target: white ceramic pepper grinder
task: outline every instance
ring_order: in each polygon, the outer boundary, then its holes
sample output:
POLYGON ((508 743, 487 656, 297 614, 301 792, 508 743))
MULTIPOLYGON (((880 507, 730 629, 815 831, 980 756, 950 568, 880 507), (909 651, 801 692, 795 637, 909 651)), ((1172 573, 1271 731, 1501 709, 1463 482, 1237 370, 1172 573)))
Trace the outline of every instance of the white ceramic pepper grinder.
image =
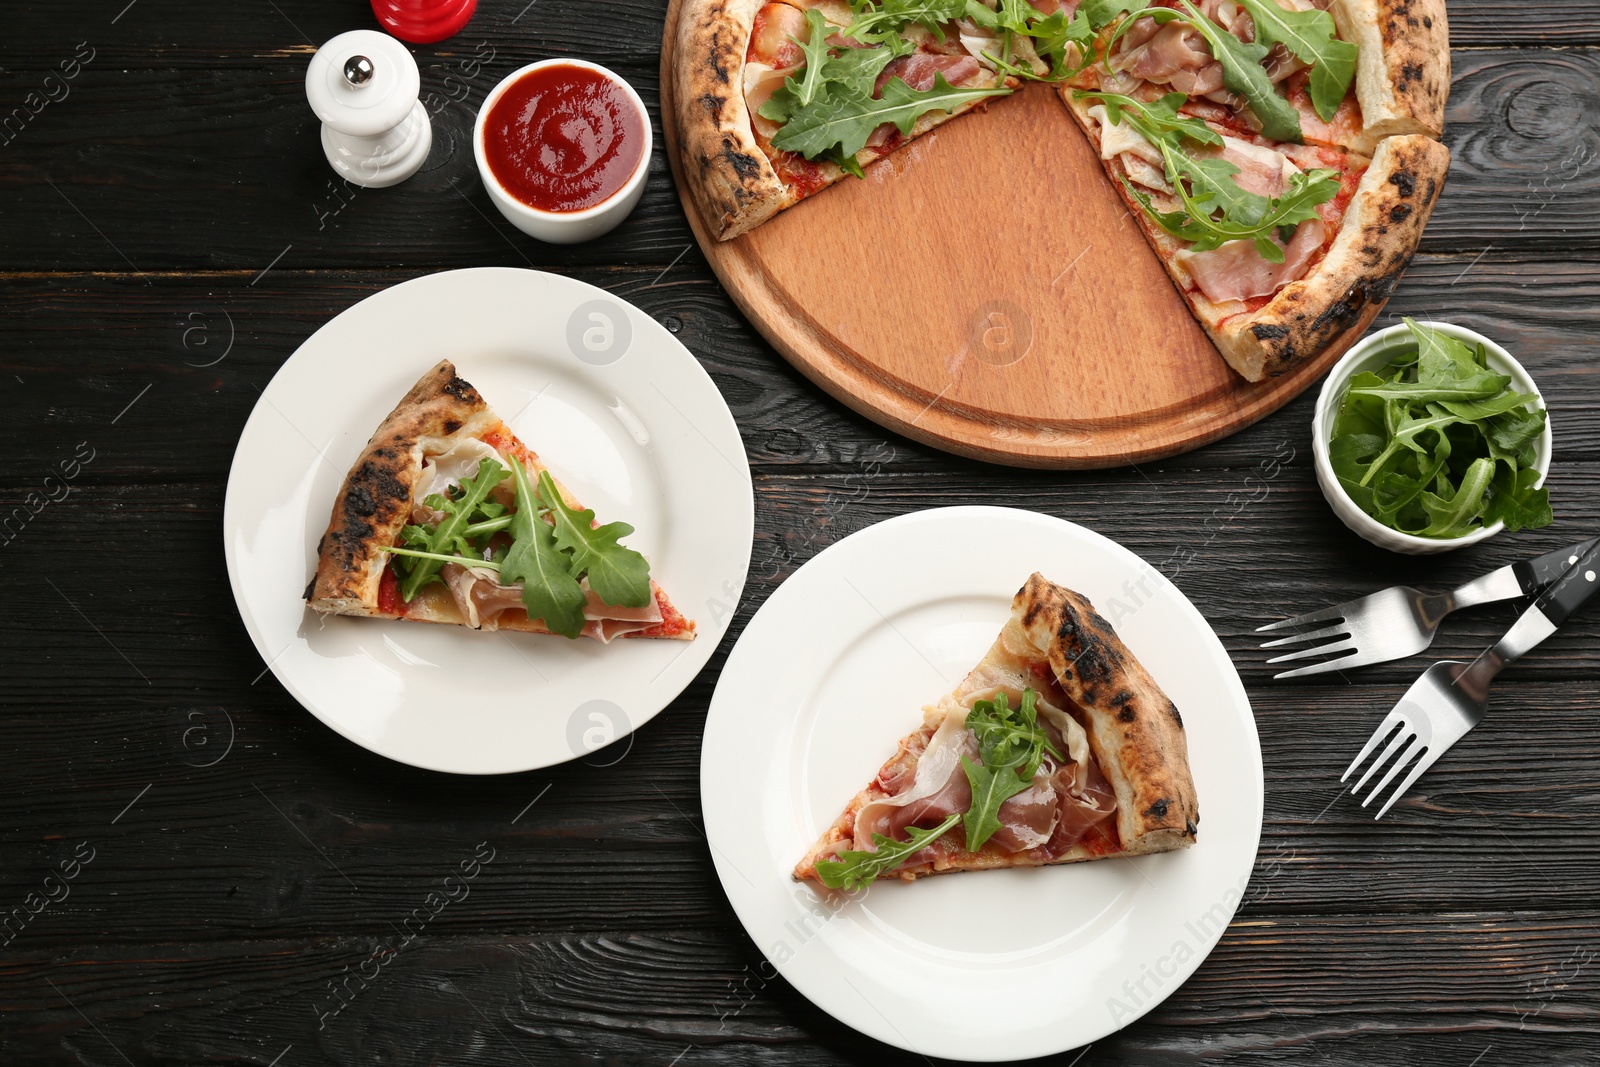
POLYGON ((431 123, 419 99, 420 79, 417 64, 407 48, 395 38, 374 30, 355 30, 338 35, 322 46, 310 62, 306 77, 307 99, 322 124, 321 141, 329 163, 346 180, 365 187, 386 188, 409 178, 423 165, 432 143, 431 123))

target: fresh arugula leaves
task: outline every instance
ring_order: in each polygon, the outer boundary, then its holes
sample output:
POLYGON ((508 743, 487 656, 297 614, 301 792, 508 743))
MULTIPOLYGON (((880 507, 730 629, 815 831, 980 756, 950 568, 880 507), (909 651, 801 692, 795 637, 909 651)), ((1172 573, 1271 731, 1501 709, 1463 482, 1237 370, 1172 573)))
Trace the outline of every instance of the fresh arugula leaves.
POLYGON ((996 20, 999 27, 1015 33, 1031 34, 1033 25, 1046 20, 1046 16, 1038 10, 1027 0, 997 0, 996 20))
POLYGON ((909 25, 915 23, 930 31, 939 42, 945 41, 943 24, 962 17, 969 10, 966 0, 851 0, 854 17, 844 32, 845 36, 868 43, 883 43, 888 35, 897 35, 909 25))
POLYGON ((1545 418, 1543 411, 1520 409, 1489 417, 1484 423, 1488 440, 1491 457, 1520 468, 1532 467, 1536 458, 1536 442, 1543 433, 1545 418))
POLYGON ((798 77, 790 75, 759 109, 759 114, 773 122, 784 124, 813 105, 820 94, 839 93, 870 98, 877 78, 888 63, 909 51, 910 46, 899 39, 876 48, 833 49, 824 42, 830 30, 817 9, 809 9, 806 14, 810 30, 808 40, 802 46, 808 58, 798 77))
MULTIPOLYGON (((416 551, 454 557, 471 557, 477 554, 465 535, 480 513, 486 519, 496 518, 502 509, 488 501, 489 493, 506 477, 506 468, 493 458, 482 459, 473 477, 462 480, 458 491, 450 497, 431 495, 424 503, 445 514, 445 518, 435 526, 409 525, 402 530, 402 540, 406 546, 416 551), (484 510, 487 504, 493 511, 484 510)), ((443 563, 436 559, 414 556, 399 585, 403 601, 410 602, 426 584, 438 579, 443 563)))
POLYGON ((1359 48, 1355 44, 1338 39, 1336 26, 1332 15, 1322 10, 1293 10, 1282 7, 1274 0, 1236 0, 1252 16, 1257 40, 1269 45, 1280 43, 1300 60, 1312 66, 1308 86, 1313 108, 1324 121, 1330 120, 1342 102, 1354 78, 1359 48))
POLYGON ((1029 788, 1032 779, 1022 779, 1018 772, 1010 768, 1002 767, 995 769, 974 762, 963 755, 960 760, 971 789, 971 804, 964 818, 964 826, 968 851, 977 851, 1002 827, 997 813, 1001 805, 1009 798, 1029 788))
MULTIPOLYGON (((796 152, 811 160, 825 155, 836 160, 851 159, 865 146, 873 131, 880 125, 891 122, 902 134, 908 134, 918 118, 932 110, 950 111, 976 100, 1010 93, 1006 88, 969 89, 952 87, 941 74, 936 74, 934 85, 925 91, 913 90, 900 78, 890 78, 878 99, 845 82, 829 81, 810 105, 789 111, 787 121, 770 139, 776 149, 796 152)), ((761 115, 772 118, 764 105, 761 115)))
POLYGON ((1188 143, 1220 147, 1223 139, 1201 121, 1178 113, 1186 98, 1183 93, 1170 94, 1150 103, 1119 94, 1081 91, 1074 96, 1104 102, 1111 124, 1127 124, 1161 152, 1165 173, 1180 202, 1180 211, 1158 211, 1149 195, 1123 179, 1124 187, 1151 219, 1173 236, 1192 243, 1194 251, 1208 251, 1234 240, 1250 240, 1264 259, 1278 264, 1284 261, 1283 244, 1299 223, 1317 216, 1317 206, 1336 197, 1340 187, 1337 172, 1325 169, 1296 173, 1283 193, 1272 199, 1242 188, 1235 179, 1239 168, 1221 157, 1197 157, 1188 150, 1188 143))
POLYGON ((972 731, 979 745, 980 756, 988 767, 1021 767, 1027 770, 1026 776, 1030 781, 1047 753, 1058 759, 1063 758, 1051 742, 1047 732, 1038 722, 1037 690, 1026 688, 1019 708, 1011 709, 1005 692, 998 693, 993 700, 977 700, 968 714, 965 726, 972 731))
POLYGON ((805 16, 808 27, 808 37, 804 42, 791 38, 800 47, 805 58, 799 81, 788 78, 783 89, 790 93, 794 104, 800 107, 809 106, 823 82, 825 70, 830 56, 830 49, 826 41, 830 31, 821 12, 814 8, 806 11, 805 16))
POLYGON ((995 9, 977 0, 967 0, 966 17, 981 28, 1003 35, 1003 52, 1008 53, 1015 37, 1031 38, 1034 52, 1050 66, 1049 74, 1041 75, 1029 67, 1010 63, 1008 54, 996 55, 986 52, 985 57, 1002 73, 1027 80, 1059 82, 1070 78, 1091 66, 1097 57, 1095 43, 1096 35, 1125 13, 1142 9, 1147 0, 1085 0, 1072 16, 1064 6, 1046 16, 1026 0, 999 0, 995 9))
POLYGON ((1270 49, 1260 42, 1245 42, 1214 23, 1188 0, 1177 0, 1180 8, 1142 7, 1126 17, 1105 43, 1104 53, 1108 60, 1118 39, 1131 29, 1137 19, 1150 18, 1159 24, 1181 21, 1201 34, 1213 56, 1222 66, 1224 86, 1242 97, 1260 122, 1264 136, 1282 142, 1303 143, 1303 135, 1298 114, 1288 100, 1278 93, 1261 63, 1270 49))
POLYGON ((1464 419, 1474 421, 1484 419, 1525 407, 1537 399, 1535 394, 1507 392, 1492 398, 1466 401, 1454 400, 1443 400, 1439 402, 1442 407, 1464 419))
POLYGON ((1223 143, 1221 135, 1215 132, 1201 119, 1181 115, 1179 110, 1188 99, 1184 93, 1171 93, 1150 102, 1141 101, 1127 95, 1109 92, 1080 90, 1073 93, 1076 99, 1093 99, 1105 104, 1109 121, 1114 125, 1126 123, 1148 141, 1159 148, 1163 144, 1180 149, 1184 141, 1205 145, 1219 146, 1223 143))
POLYGON ((1132 11, 1137 11, 1147 6, 1147 0, 1084 0, 1077 12, 1083 15, 1093 30, 1098 31, 1104 28, 1122 14, 1132 11))
POLYGON ((425 503, 446 515, 439 524, 405 526, 400 545, 387 550, 403 560, 402 598, 409 602, 427 582, 440 579, 440 571, 447 562, 497 571, 504 585, 521 584, 521 598, 530 618, 542 620, 551 631, 575 639, 583 629, 588 598, 581 584, 584 579, 604 603, 620 607, 644 607, 652 598, 648 563, 641 554, 619 543, 635 530, 621 521, 595 527, 593 510, 569 508, 549 472, 541 472, 536 486, 519 460, 508 464, 517 504, 513 512, 486 497, 507 476, 506 466, 487 457, 450 497, 431 495, 425 503), (511 545, 491 548, 491 538, 502 533, 510 536, 511 545))
POLYGON ((952 813, 934 829, 907 827, 908 842, 896 842, 881 834, 872 834, 874 849, 842 851, 836 858, 817 862, 818 877, 829 888, 855 889, 870 884, 874 879, 899 867, 906 859, 963 821, 967 851, 976 852, 1001 828, 997 813, 1004 801, 1029 787, 1046 754, 1063 760, 1038 718, 1036 690, 1024 689, 1021 705, 1013 709, 1003 691, 990 700, 975 701, 963 724, 977 739, 981 764, 963 755, 960 761, 971 785, 972 799, 966 814, 952 813))
POLYGON ((1092 65, 1096 57, 1094 42, 1100 28, 1081 10, 1069 20, 1063 7, 1042 21, 1032 25, 1029 32, 1037 54, 1051 64, 1051 73, 1046 80, 1059 81, 1075 76, 1092 65))
MULTIPOLYGON (((920 26, 942 41, 947 23, 968 15, 987 28, 1003 30, 1008 47, 1014 33, 1039 37, 1038 52, 1062 70, 1070 37, 1064 12, 1046 17, 1025 0, 1001 0, 996 10, 974 0, 852 0, 853 19, 841 34, 871 47, 833 47, 826 40, 836 31, 816 8, 807 10, 808 40, 798 43, 805 55, 804 65, 762 104, 759 115, 779 125, 770 142, 778 150, 795 152, 810 160, 827 159, 857 177, 863 172, 856 157, 878 127, 888 123, 908 135, 918 119, 932 110, 951 111, 981 99, 1010 93, 1003 85, 984 88, 954 88, 940 73, 928 90, 912 90, 901 78, 890 79, 879 93, 875 85, 884 68, 894 59, 916 50, 903 34, 910 25, 920 26)), ((1014 68, 999 56, 995 62, 1002 72, 1034 78, 1033 71, 1014 68)))
POLYGON ((1147 194, 1128 188, 1158 225, 1179 238, 1193 242, 1193 251, 1207 251, 1236 240, 1251 240, 1262 258, 1272 263, 1284 263, 1283 245, 1299 223, 1317 217, 1316 207, 1336 197, 1340 186, 1336 171, 1324 169, 1295 173, 1284 193, 1271 199, 1240 189, 1231 177, 1238 169, 1222 160, 1193 160, 1187 165, 1179 164, 1178 173, 1188 179, 1193 192, 1174 181, 1184 211, 1165 213, 1154 210, 1147 194))
MULTIPOLYGON (((540 517, 541 506, 521 461, 513 461, 512 466, 517 502, 511 530, 514 540, 502 563, 501 578, 505 583, 522 582, 521 598, 530 619, 542 619, 549 631, 576 639, 584 624, 584 609, 587 599, 580 585, 580 573, 571 559, 558 547, 556 529, 540 517)), ((541 489, 547 475, 540 473, 541 489)))
POLYGON ((872 834, 874 850, 843 850, 836 858, 818 861, 816 865, 819 878, 827 888, 853 890, 868 885, 879 876, 896 868, 912 855, 946 833, 960 821, 961 815, 953 813, 933 829, 907 828, 908 842, 895 842, 881 834, 872 834))
MULTIPOLYGON (((1101 13, 1098 21, 1082 10, 1070 17, 1065 6, 1046 16, 1026 0, 1000 0, 985 27, 1002 33, 1007 53, 1016 38, 1029 38, 1035 53, 1050 66, 1050 73, 1041 76, 1028 66, 1006 63, 1005 58, 987 54, 987 58, 1004 73, 1027 80, 1044 81, 1062 81, 1074 76, 1092 64, 1095 56, 1094 42, 1097 32, 1115 17, 1117 12, 1101 13)), ((1096 10, 1115 7, 1119 11, 1135 5, 1134 0, 1126 0, 1118 6, 1117 1, 1090 0, 1098 5, 1096 10)), ((987 8, 973 0, 969 7, 987 8)))
POLYGON ((574 510, 567 506, 548 471, 539 475, 538 493, 552 520, 553 541, 557 550, 570 553, 570 572, 587 576, 591 587, 606 604, 622 607, 644 607, 652 601, 648 564, 641 554, 620 544, 619 539, 635 532, 631 525, 619 521, 596 527, 592 509, 574 510))
POLYGON ((1285 98, 1278 93, 1261 63, 1270 48, 1259 42, 1245 42, 1215 24, 1188 0, 1177 0, 1189 17, 1186 21, 1201 33, 1207 42, 1213 55, 1222 64, 1224 85, 1231 91, 1243 97, 1262 125, 1262 135, 1280 142, 1303 143, 1303 136, 1298 114, 1285 98))
POLYGON ((1519 468, 1513 473, 1507 465, 1497 465, 1482 520, 1485 524, 1492 525, 1495 521, 1504 522, 1507 529, 1512 530, 1541 528, 1553 524, 1553 515, 1547 490, 1534 488, 1540 474, 1530 467, 1519 468))
POLYGON ((493 560, 478 560, 470 557, 405 548, 396 546, 385 550, 389 553, 409 559, 433 560, 442 563, 454 563, 488 569, 500 572, 500 562, 493 560))
POLYGON ((1498 521, 1511 530, 1542 527, 1554 522, 1547 489, 1535 488, 1537 444, 1545 428, 1546 412, 1533 406, 1536 396, 1509 391, 1510 377, 1488 369, 1486 353, 1406 318, 1416 348, 1401 352, 1379 373, 1366 372, 1353 376, 1337 413, 1329 446, 1330 462, 1342 488, 1356 505, 1385 525, 1406 533, 1433 538, 1456 538, 1498 521))
POLYGON ((869 124, 859 146, 847 151, 844 132, 832 144, 817 146, 813 137, 802 148, 793 148, 785 134, 794 126, 793 138, 825 118, 837 118, 865 111, 871 107, 876 80, 890 61, 911 51, 913 47, 896 33, 886 31, 881 45, 865 48, 833 48, 825 42, 832 30, 818 9, 807 10, 808 40, 801 45, 808 59, 797 75, 790 75, 759 109, 759 115, 782 126, 773 139, 774 147, 796 151, 810 159, 824 158, 834 162, 847 171, 860 177, 862 169, 854 157, 876 126, 869 124))
POLYGON ((972 799, 964 820, 967 851, 977 852, 1001 826, 997 813, 1004 801, 1028 788, 1046 753, 1062 758, 1039 723, 1036 709, 1037 691, 1025 688, 1020 707, 1011 709, 1006 694, 1000 693, 992 700, 976 701, 967 716, 966 728, 972 731, 979 745, 980 765, 963 755, 961 762, 971 787, 972 799))
POLYGON ((1493 372, 1480 360, 1481 355, 1448 335, 1415 324, 1413 320, 1405 319, 1417 343, 1416 359, 1407 365, 1409 373, 1373 382, 1369 380, 1359 384, 1352 380, 1351 389, 1357 396, 1368 396, 1383 400, 1404 400, 1421 403, 1433 401, 1470 402, 1492 400, 1504 392, 1511 381, 1511 376, 1493 372))
POLYGON ((1485 496, 1492 481, 1495 462, 1485 456, 1472 461, 1460 479, 1459 485, 1453 488, 1449 476, 1441 472, 1435 479, 1437 492, 1422 491, 1419 495, 1419 503, 1431 521, 1418 535, 1428 537, 1455 537, 1468 530, 1481 515, 1485 506, 1485 496))
POLYGON ((996 10, 987 6, 979 0, 966 0, 964 13, 964 17, 979 27, 991 31, 997 29, 999 25, 999 16, 996 10))

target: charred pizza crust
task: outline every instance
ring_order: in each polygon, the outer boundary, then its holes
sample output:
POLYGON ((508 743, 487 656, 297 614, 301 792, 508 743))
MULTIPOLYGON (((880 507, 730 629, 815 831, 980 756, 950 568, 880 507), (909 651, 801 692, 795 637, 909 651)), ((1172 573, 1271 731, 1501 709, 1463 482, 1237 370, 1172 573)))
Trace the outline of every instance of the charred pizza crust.
MULTIPOLYGON (((1344 147, 1372 159, 1325 254, 1304 277, 1281 288, 1262 308, 1217 321, 1195 306, 1196 317, 1230 366, 1251 383, 1282 375, 1313 359, 1348 332, 1364 330, 1393 291, 1417 246, 1445 181, 1450 152, 1440 141, 1450 81, 1448 26, 1444 0, 1336 0, 1330 7, 1341 37, 1360 47, 1354 90, 1362 114, 1362 130, 1344 147)), ((1073 87, 1063 83, 1059 91, 1064 104, 1098 148, 1101 134, 1084 101, 1073 98, 1073 87)), ((1155 253, 1191 306, 1190 280, 1169 249, 1153 238, 1155 253)), ((1121 186, 1113 160, 1102 160, 1108 175, 1136 217, 1141 210, 1121 186)))
MULTIPOLYGON (((1347 331, 1364 329, 1392 293, 1418 244, 1445 180, 1450 155, 1443 144, 1424 135, 1398 135, 1381 141, 1328 251, 1305 278, 1289 283, 1258 311, 1229 318, 1217 327, 1201 321, 1228 363, 1250 382, 1281 375, 1316 357, 1347 331)), ((1173 261, 1162 255, 1170 273, 1173 261)))
POLYGON ((1445 106, 1451 81, 1451 62, 1445 0, 1337 0, 1329 7, 1341 38, 1359 46, 1355 91, 1363 117, 1361 134, 1347 146, 1365 155, 1374 155, 1381 140, 1395 135, 1421 134, 1435 138, 1442 136, 1445 106))
POLYGON ((1199 819, 1198 803, 1188 763, 1186 735, 1180 711, 1088 599, 1035 573, 1017 594, 1012 607, 1034 645, 1044 651, 1063 691, 1084 710, 1090 746, 1117 799, 1117 825, 1124 855, 1138 855, 1186 847, 1193 843, 1199 819))
MULTIPOLYGON (((936 861, 898 867, 891 875, 908 881, 926 875, 970 870, 1067 864, 1112 856, 1139 855, 1185 848, 1194 843, 1200 815, 1187 757, 1187 743, 1178 709, 1087 599, 1034 573, 1014 597, 1011 617, 1037 655, 1048 662, 1064 694, 1084 710, 1090 752, 1117 796, 1116 825, 1122 847, 1111 852, 1082 842, 1053 858, 988 851, 937 856, 936 861)), ((877 783, 893 778, 921 756, 938 724, 929 723, 903 740, 870 785, 855 796, 791 872, 796 880, 814 878, 817 864, 854 837, 857 814, 867 805, 890 795, 877 783)), ((987 672, 996 658, 1005 658, 1003 636, 955 692, 974 690, 972 679, 987 672)))
POLYGON ((672 75, 674 115, 684 178, 705 223, 717 239, 724 240, 747 231, 799 199, 782 181, 755 138, 744 94, 744 70, 754 16, 766 0, 685 0, 680 12, 672 75))
MULTIPOLYGON (((778 174, 754 133, 744 91, 745 64, 756 13, 769 0, 682 0, 672 77, 674 117, 684 179, 707 227, 717 240, 729 240, 750 230, 802 199, 778 174)), ((954 117, 983 106, 982 99, 949 111, 928 112, 916 121, 907 137, 887 148, 866 147, 855 156, 860 165, 866 166, 954 117)), ((812 184, 819 189, 846 177, 846 172, 826 160, 806 164, 816 172, 812 184)), ((850 7, 840 0, 812 0, 836 26, 849 22, 850 7)))
MULTIPOLYGON (((1156 255, 1227 363, 1251 383, 1285 374, 1319 355, 1347 332, 1364 330, 1392 293, 1418 245, 1444 183, 1450 156, 1444 144, 1424 134, 1403 134, 1381 140, 1325 253, 1304 277, 1279 289, 1266 304, 1252 312, 1241 312, 1218 320, 1196 304, 1191 280, 1174 253, 1180 245, 1155 233, 1121 182, 1118 159, 1101 159, 1106 173, 1151 242, 1156 255)), ((1063 100, 1098 152, 1102 134, 1085 101, 1073 98, 1071 89, 1062 88, 1063 100)))
MULTIPOLYGON (((385 610, 379 592, 388 556, 383 550, 394 545, 403 527, 410 521, 415 486, 428 456, 446 453, 462 437, 482 438, 486 433, 510 433, 472 385, 459 377, 453 364, 446 359, 427 372, 407 393, 380 426, 350 470, 336 498, 329 526, 319 542, 316 572, 304 595, 310 607, 323 613, 469 626, 452 599, 433 591, 406 605, 403 613, 385 610)), ((692 641, 696 624, 683 618, 654 581, 651 590, 666 622, 655 630, 626 633, 623 637, 662 637, 692 641)), ((550 634, 545 622, 516 613, 500 617, 497 629, 550 634)), ((522 447, 517 459, 535 476, 546 469, 532 452, 522 447)), ((569 507, 580 507, 572 492, 551 474, 569 507)))
POLYGON ((475 388, 457 376, 452 363, 443 360, 419 380, 382 423, 350 471, 336 497, 331 521, 319 544, 317 569, 306 597, 311 607, 329 614, 378 615, 378 589, 388 554, 381 550, 393 545, 411 513, 413 491, 423 466, 424 441, 449 437, 490 410, 475 388))

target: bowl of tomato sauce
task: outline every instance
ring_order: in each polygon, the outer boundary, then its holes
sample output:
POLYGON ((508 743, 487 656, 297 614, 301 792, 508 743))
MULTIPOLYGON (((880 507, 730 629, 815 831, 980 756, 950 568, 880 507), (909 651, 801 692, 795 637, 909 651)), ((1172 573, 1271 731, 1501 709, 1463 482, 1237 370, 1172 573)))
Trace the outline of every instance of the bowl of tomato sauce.
POLYGON ((474 154, 484 186, 500 212, 521 231, 549 243, 574 243, 595 238, 615 228, 631 211, 642 197, 652 149, 651 127, 643 101, 624 79, 602 66, 578 59, 560 58, 531 63, 508 75, 491 90, 479 111, 474 132, 474 154))

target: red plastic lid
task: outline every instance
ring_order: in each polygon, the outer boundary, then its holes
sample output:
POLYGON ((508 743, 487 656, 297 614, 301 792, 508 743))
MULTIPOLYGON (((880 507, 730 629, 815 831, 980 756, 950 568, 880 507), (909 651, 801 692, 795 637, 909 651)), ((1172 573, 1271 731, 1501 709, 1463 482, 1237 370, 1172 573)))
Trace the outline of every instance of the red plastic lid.
POLYGON ((471 18, 477 5, 477 0, 371 0, 371 6, 382 27, 393 36, 415 44, 433 43, 450 37, 459 32, 471 18))

